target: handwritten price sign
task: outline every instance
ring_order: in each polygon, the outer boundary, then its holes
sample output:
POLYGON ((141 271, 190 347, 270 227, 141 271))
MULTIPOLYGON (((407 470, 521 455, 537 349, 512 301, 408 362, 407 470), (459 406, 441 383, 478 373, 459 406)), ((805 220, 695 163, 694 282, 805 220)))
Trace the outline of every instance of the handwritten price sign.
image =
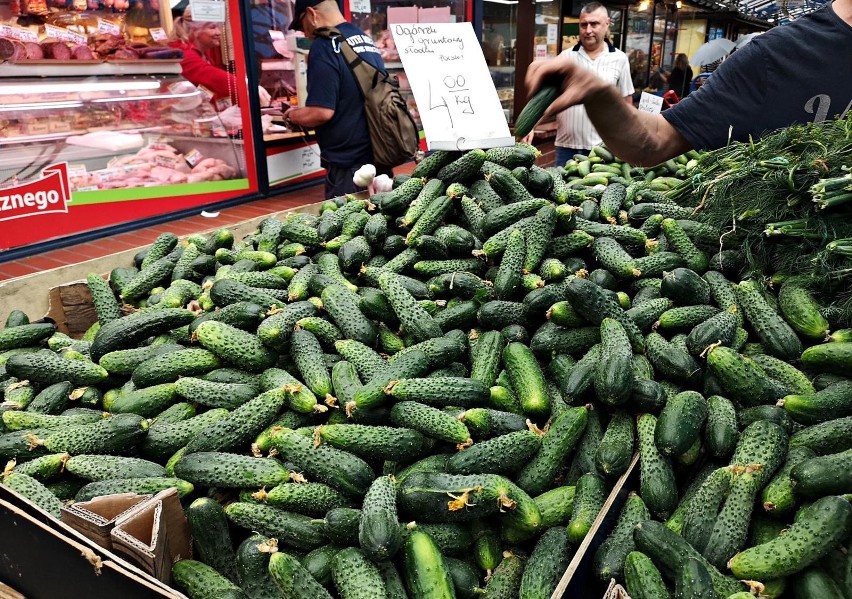
POLYGON ((429 149, 464 149, 506 146, 514 143, 490 73, 484 59, 481 48, 471 24, 465 23, 401 23, 392 25, 391 30, 419 109, 429 149))

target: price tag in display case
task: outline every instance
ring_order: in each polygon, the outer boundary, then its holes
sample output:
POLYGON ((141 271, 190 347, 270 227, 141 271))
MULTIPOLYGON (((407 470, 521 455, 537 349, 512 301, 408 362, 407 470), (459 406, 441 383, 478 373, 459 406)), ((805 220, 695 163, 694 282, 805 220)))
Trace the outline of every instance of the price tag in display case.
POLYGON ((509 146, 514 143, 492 79, 471 23, 398 23, 391 25, 390 29, 412 89, 430 149, 455 150, 509 146))
POLYGON ((226 11, 226 4, 224 0, 191 0, 190 5, 194 21, 200 21, 221 23, 225 23, 226 11))
POLYGON ((98 32, 100 33, 112 35, 121 35, 121 26, 117 23, 107 20, 99 18, 98 21, 98 32))
POLYGON ((162 42, 168 41, 168 35, 163 28, 158 27, 149 29, 149 33, 153 41, 162 42))

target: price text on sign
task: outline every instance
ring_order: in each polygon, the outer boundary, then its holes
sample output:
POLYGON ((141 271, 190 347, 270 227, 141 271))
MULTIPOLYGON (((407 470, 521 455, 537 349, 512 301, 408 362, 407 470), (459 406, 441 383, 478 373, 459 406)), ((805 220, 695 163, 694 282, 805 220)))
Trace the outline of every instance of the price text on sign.
POLYGON ((391 30, 418 107, 430 149, 467 149, 473 147, 493 147, 512 143, 506 119, 478 41, 470 23, 398 23, 392 25, 391 30))

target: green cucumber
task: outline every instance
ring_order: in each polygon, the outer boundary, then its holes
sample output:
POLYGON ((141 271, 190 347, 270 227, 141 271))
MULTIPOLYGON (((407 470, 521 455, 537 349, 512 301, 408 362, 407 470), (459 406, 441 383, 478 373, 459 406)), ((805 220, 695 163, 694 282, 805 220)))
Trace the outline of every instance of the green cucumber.
POLYGON ((634 492, 629 494, 616 523, 611 533, 597 550, 594 556, 594 572, 599 579, 607 581, 613 578, 621 580, 624 576, 625 563, 629 553, 635 550, 633 539, 633 528, 640 522, 650 519, 650 513, 639 495, 634 492))
POLYGON ((540 449, 519 472, 516 478, 516 482, 523 490, 532 495, 537 495, 545 491, 553 485, 558 471, 576 445, 585 430, 587 419, 587 409, 583 407, 569 408, 553 420, 543 436, 540 449))
POLYGON ((640 494, 651 512, 663 518, 667 517, 677 506, 677 488, 671 462, 658 451, 654 440, 657 418, 649 414, 643 414, 637 417, 637 428, 639 443, 640 465, 640 494))
POLYGON ((279 543, 300 551, 310 551, 328 542, 315 520, 310 517, 285 511, 266 504, 238 501, 228 504, 225 508, 225 514, 234 525, 270 537, 278 539, 279 543))
POLYGON ((378 561, 392 558, 400 548, 402 544, 402 537, 397 520, 396 497, 396 487, 392 477, 379 477, 372 483, 365 496, 359 527, 359 543, 363 551, 372 559, 378 561))
POLYGON ((234 583, 238 583, 236 556, 228 526, 228 521, 223 508, 220 503, 210 498, 202 497, 192 502, 186 510, 187 520, 193 541, 193 555, 199 560, 212 567, 220 574, 234 583))
POLYGON ((184 591, 193 599, 204 597, 224 597, 232 598, 239 597, 240 589, 237 585, 208 565, 200 561, 184 558, 174 563, 171 569, 171 577, 177 588, 184 591))
POLYGON ((518 395, 524 413, 533 418, 546 417, 550 411, 550 400, 545 379, 537 360, 531 350, 525 344, 513 342, 507 345, 503 352, 503 361, 510 378, 513 387, 518 395))
POLYGON ((618 411, 612 416, 595 454, 595 460, 598 472, 606 476, 619 476, 626 472, 633 456, 635 440, 633 416, 626 412, 618 411))
POLYGON ((553 594, 568 564, 574 553, 569 541, 568 534, 564 527, 553 527, 544 531, 536 543, 530 556, 525 565, 518 593, 519 599, 547 599, 553 594))
POLYGON ((735 287, 739 304, 743 309, 746 318, 751 325, 760 341, 765 347, 768 353, 784 360, 798 359, 802 354, 803 346, 795 332, 790 326, 767 302, 757 283, 753 281, 742 281, 735 287))
POLYGON ((745 550, 733 556, 727 565, 738 579, 763 580, 779 578, 800 572, 828 553, 834 545, 846 537, 852 527, 852 505, 844 499, 836 496, 828 496, 819 499, 809 506, 803 515, 782 535, 766 543, 745 550))
POLYGON ((606 488, 603 478, 596 474, 586 473, 577 481, 574 500, 572 515, 567 527, 569 541, 575 545, 579 545, 587 535, 602 508, 606 498, 606 488))
POLYGON ((679 456, 688 450, 699 437, 701 429, 708 414, 707 400, 700 394, 693 391, 683 391, 668 401, 657 419, 654 436, 656 446, 662 455, 670 457, 679 456))
POLYGON ((282 596, 295 599, 331 599, 332 596, 302 564, 293 556, 279 551, 271 554, 268 560, 268 572, 275 586, 282 596))
POLYGON ((406 538, 403 549, 403 576, 407 588, 413 599, 455 599, 456 595, 454 590, 452 577, 442 555, 434 541, 427 533, 414 529, 406 538))
POLYGON ((625 559, 624 570, 625 586, 632 599, 672 599, 663 580, 660 572, 648 556, 638 551, 631 551, 625 559))

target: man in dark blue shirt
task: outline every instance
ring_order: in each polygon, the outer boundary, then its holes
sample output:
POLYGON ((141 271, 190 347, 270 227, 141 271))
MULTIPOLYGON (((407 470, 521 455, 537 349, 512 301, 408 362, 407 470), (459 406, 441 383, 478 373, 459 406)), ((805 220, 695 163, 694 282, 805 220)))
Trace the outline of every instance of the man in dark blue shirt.
MULTIPOLYGON (((315 35, 316 30, 322 27, 335 27, 359 56, 377 68, 384 70, 383 61, 371 38, 358 28, 345 20, 335 0, 297 0, 291 29, 302 30, 313 41, 308 58, 307 82, 308 96, 304 107, 289 109, 284 121, 305 128, 315 128, 323 165, 326 170, 325 194, 327 198, 336 197, 359 190, 352 180, 355 171, 365 164, 374 162, 362 93, 341 52, 337 41, 315 35)), ((376 164, 377 172, 393 173, 388 169, 376 164)))
POLYGON ((572 105, 584 104, 591 120, 609 149, 622 159, 636 165, 655 165, 691 149, 714 149, 725 145, 729 140, 742 141, 759 137, 765 132, 797 123, 816 122, 848 114, 852 106, 852 0, 834 0, 821 9, 784 26, 773 28, 727 58, 701 88, 667 111, 656 115, 637 111, 626 105, 615 88, 561 58, 534 62, 527 72, 527 88, 533 94, 547 77, 557 76, 563 79, 563 91, 545 114, 554 114, 572 105))

